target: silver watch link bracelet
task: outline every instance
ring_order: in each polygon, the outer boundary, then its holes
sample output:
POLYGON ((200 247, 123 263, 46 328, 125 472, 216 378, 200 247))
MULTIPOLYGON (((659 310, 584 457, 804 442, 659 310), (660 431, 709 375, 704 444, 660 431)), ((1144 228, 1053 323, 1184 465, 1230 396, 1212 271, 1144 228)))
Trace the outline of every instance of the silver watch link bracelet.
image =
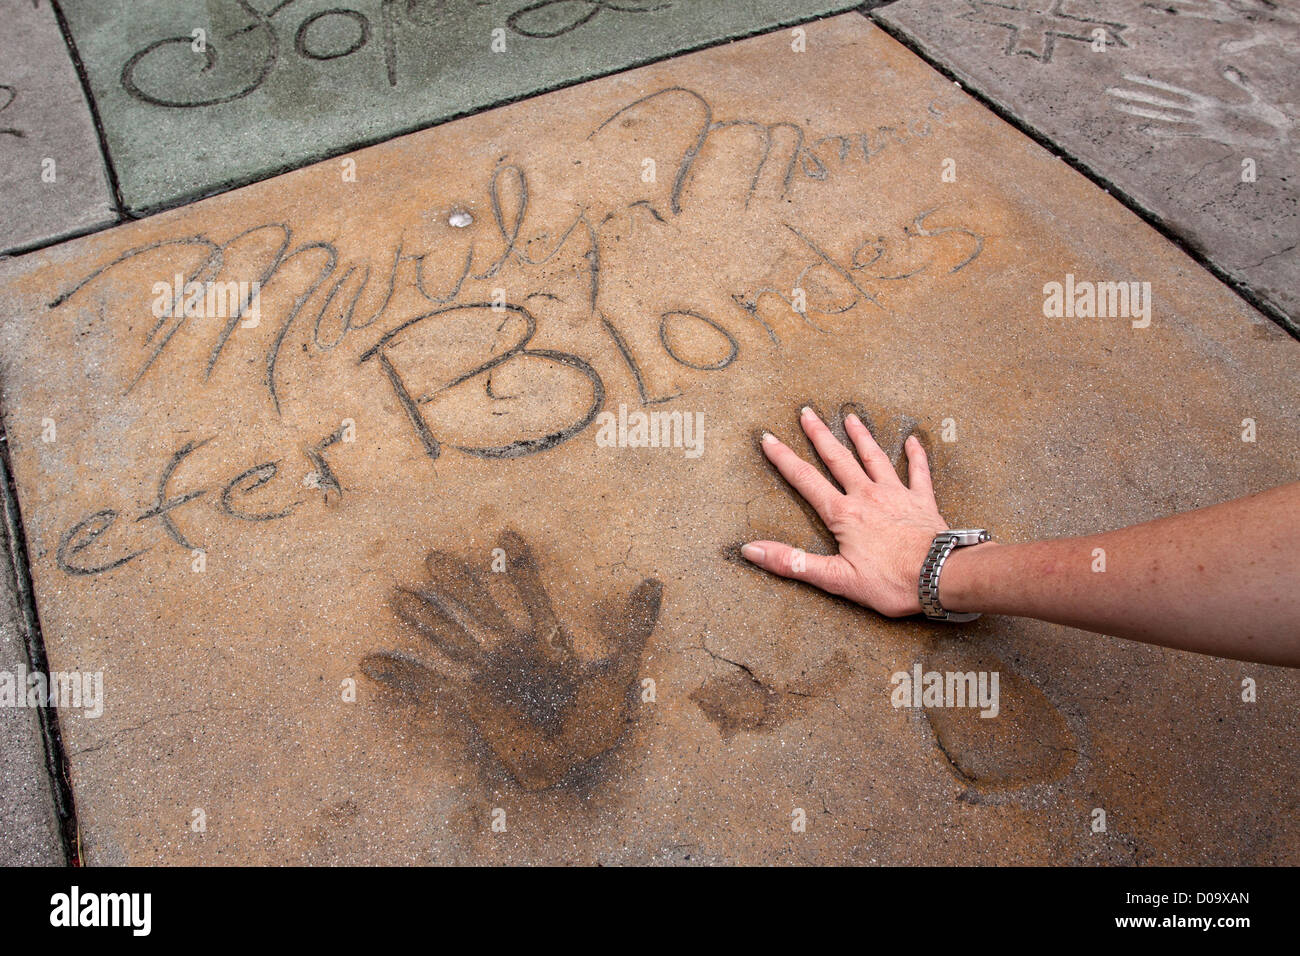
POLYGON ((955 613, 947 611, 941 605, 939 593, 941 571, 945 562, 955 548, 988 542, 993 537, 986 529, 962 529, 945 531, 935 535, 930 549, 923 563, 919 578, 918 592, 921 608, 928 619, 952 622, 967 622, 980 618, 980 613, 955 613))

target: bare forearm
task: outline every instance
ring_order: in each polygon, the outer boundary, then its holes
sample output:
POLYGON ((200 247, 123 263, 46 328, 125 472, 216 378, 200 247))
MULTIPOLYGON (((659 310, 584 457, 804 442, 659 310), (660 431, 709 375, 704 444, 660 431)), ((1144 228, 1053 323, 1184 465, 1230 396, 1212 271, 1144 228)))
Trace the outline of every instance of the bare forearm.
POLYGON ((1300 560, 1295 539, 1300 528, 1300 482, 1223 504, 1098 535, 1006 545, 994 543, 956 550, 945 565, 941 581, 941 602, 950 611, 1021 615, 1130 639, 1225 657, 1300 667, 1300 560))

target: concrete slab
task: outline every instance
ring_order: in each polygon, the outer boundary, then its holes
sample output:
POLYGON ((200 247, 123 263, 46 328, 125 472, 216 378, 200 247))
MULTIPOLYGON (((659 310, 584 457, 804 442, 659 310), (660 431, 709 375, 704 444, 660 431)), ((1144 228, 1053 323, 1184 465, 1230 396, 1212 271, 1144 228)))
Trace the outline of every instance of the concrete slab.
POLYGON ((204 195, 483 108, 713 43, 855 6, 852 0, 638 0, 493 0, 449 3, 444 0, 291 0, 284 2, 137 0, 66 0, 62 5, 91 79, 126 204, 134 211, 147 211, 204 195))
POLYGON ((1097 0, 899 0, 872 13, 979 92, 1051 140, 1163 222, 1292 330, 1300 334, 1300 137, 1294 122, 1300 107, 1300 10, 1265 0, 1097 0))
MULTIPOLYGON (((37 711, 27 706, 0 706, 0 866, 53 866, 65 863, 37 711)), ((0 511, 0 682, 7 680, 23 686, 30 671, 24 637, 25 630, 17 599, 13 565, 3 515, 0 511)), ((0 465, 0 481, 4 475, 0 465)))
POLYGON ((94 124, 77 75, 50 4, 25 0, 6 4, 4 29, 0 33, 0 160, 0 205, 5 209, 0 221, 0 255, 110 224, 116 216, 94 124))
POLYGON ((833 418, 855 403, 893 450, 912 427, 930 442, 944 512, 1009 539, 1094 530, 1225 499, 1295 477, 1300 426, 1292 395, 1298 344, 1088 180, 997 119, 856 13, 809 27, 801 54, 785 30, 550 94, 357 152, 354 183, 331 161, 6 264, 1 282, 4 405, 52 667, 105 673, 104 716, 61 715, 89 862, 635 862, 1300 862, 1299 822, 1286 809, 1300 781, 1296 673, 1170 653, 1033 623, 988 618, 965 630, 890 621, 754 571, 733 555, 739 542, 777 535, 811 550, 827 543, 755 448, 763 427, 794 441, 798 408, 809 401, 833 418), (922 668, 998 671, 1003 691, 998 718, 894 708, 892 674, 922 668), (1066 280, 1150 282, 1150 317, 1045 318, 1044 285, 1066 280), (190 314, 169 307, 176 274, 188 281, 261 282, 255 314, 223 296, 187 296, 190 314), (681 413, 667 447, 630 447, 640 412, 681 413), (1244 677, 1267 691, 1242 704, 1244 677))

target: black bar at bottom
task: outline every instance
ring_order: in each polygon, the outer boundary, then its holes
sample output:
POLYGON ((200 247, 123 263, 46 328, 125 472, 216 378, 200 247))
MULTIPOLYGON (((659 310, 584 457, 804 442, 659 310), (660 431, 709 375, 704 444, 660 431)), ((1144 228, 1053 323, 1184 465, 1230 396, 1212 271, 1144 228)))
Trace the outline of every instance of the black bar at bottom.
POLYGON ((701 936, 762 937, 777 927, 802 935, 809 944, 832 934, 942 946, 1021 942, 1040 945, 1099 940, 1203 939, 1231 945, 1258 930, 1283 931, 1292 915, 1283 911, 1295 873, 1286 869, 903 869, 559 870, 543 873, 533 869, 177 869, 62 869, 2 871, 6 943, 15 944, 30 936, 81 943, 113 939, 127 945, 184 940, 337 944, 350 937, 420 939, 427 948, 487 946, 495 950, 514 938, 531 947, 638 944, 698 945, 701 936))

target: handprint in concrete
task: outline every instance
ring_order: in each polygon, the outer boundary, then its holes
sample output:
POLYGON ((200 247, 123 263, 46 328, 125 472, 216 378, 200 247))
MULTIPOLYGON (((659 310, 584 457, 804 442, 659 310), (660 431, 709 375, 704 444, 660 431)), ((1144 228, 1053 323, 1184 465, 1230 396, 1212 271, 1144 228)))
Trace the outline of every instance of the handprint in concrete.
POLYGON ((1242 72, 1227 66, 1222 72, 1224 79, 1246 93, 1248 100, 1235 103, 1158 80, 1133 74, 1123 75, 1130 87, 1109 87, 1106 92, 1117 99, 1116 108, 1120 111, 1147 121, 1143 128, 1158 135, 1200 137, 1228 146, 1269 151, 1293 152, 1299 144, 1293 139, 1294 121, 1281 109, 1265 100, 1242 72))
POLYGON ((427 579, 395 590, 390 604, 400 621, 451 666, 432 665, 399 651, 382 651, 366 655, 361 665, 367 676, 421 703, 467 718, 476 735, 522 789, 533 791, 579 782, 598 759, 618 747, 634 718, 632 709, 642 654, 660 614, 662 584, 645 578, 624 602, 602 608, 597 619, 605 656, 587 660, 575 650, 573 637, 557 616, 532 550, 517 532, 507 528, 497 544, 505 556, 504 576, 516 593, 529 623, 518 627, 491 592, 487 576, 453 555, 434 549, 426 558, 427 579), (468 675, 463 681, 452 678, 452 669, 468 675))

